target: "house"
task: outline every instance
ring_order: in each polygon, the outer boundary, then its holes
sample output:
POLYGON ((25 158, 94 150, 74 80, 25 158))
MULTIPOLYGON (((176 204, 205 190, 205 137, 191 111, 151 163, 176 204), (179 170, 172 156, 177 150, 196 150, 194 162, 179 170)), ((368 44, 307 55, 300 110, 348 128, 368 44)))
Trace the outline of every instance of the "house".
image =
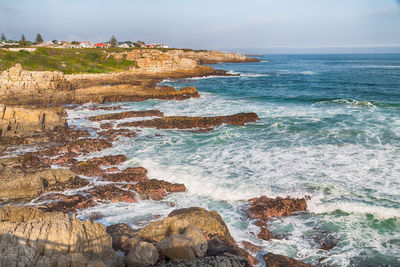
POLYGON ((129 48, 130 47, 127 43, 123 43, 117 46, 120 48, 129 48))
POLYGON ((94 45, 94 47, 99 48, 106 48, 109 46, 106 44, 102 43, 98 43, 94 45))
POLYGON ((93 46, 93 44, 89 41, 83 41, 85 42, 80 42, 80 47, 83 48, 92 48, 93 46))

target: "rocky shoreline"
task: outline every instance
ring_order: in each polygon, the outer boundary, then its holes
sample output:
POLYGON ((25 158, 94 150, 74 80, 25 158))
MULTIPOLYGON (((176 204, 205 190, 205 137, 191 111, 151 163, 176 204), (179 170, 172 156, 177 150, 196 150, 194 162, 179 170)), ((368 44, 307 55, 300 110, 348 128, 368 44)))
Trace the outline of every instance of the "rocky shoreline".
MULTIPOLYGON (((78 160, 82 156, 112 147, 114 141, 120 138, 134 138, 141 128, 173 129, 200 131, 211 131, 219 125, 227 124, 239 127, 259 120, 256 113, 244 113, 212 117, 165 117, 162 110, 126 111, 116 107, 108 109, 114 112, 84 118, 99 123, 99 127, 91 129, 73 129, 67 123, 65 104, 77 105, 87 103, 97 103, 146 100, 151 99, 180 100, 199 97, 196 88, 188 87, 178 90, 157 84, 163 79, 216 75, 229 75, 225 72, 202 65, 220 62, 247 62, 258 61, 240 55, 212 51, 200 52, 173 50, 169 52, 136 50, 130 53, 110 55, 137 61, 140 68, 124 73, 65 75, 59 72, 37 71, 26 71, 19 64, 0 74, 0 250, 0 266, 243 266, 253 266, 259 264, 258 258, 261 248, 249 242, 236 243, 224 221, 217 212, 195 207, 174 210, 165 218, 150 222, 140 229, 133 229, 128 225, 120 223, 106 227, 94 221, 102 218, 103 214, 93 214, 91 220, 81 221, 74 216, 78 211, 104 203, 117 202, 131 203, 146 200, 160 201, 168 195, 186 191, 185 185, 149 178, 144 167, 120 168, 121 164, 127 160, 125 155, 114 155, 78 160), (128 118, 141 118, 131 122, 119 122, 128 118)), ((280 238, 272 235, 268 228, 268 221, 275 217, 289 216, 293 213, 306 212, 306 199, 272 198, 261 196, 246 202, 243 213, 261 229, 255 236, 264 240, 280 238)), ((266 266, 312 266, 284 256, 268 253, 264 258, 266 266)), ((99 110, 108 110, 103 107, 92 107, 99 110)))

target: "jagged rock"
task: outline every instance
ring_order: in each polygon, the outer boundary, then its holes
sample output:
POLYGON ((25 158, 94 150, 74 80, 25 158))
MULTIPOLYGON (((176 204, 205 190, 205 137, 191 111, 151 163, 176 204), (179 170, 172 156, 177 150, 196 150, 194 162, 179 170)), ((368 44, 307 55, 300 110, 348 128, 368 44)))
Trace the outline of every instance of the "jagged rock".
POLYGON ((112 266, 115 264, 116 254, 112 247, 111 237, 107 234, 104 226, 100 224, 88 221, 82 222, 74 217, 70 218, 66 215, 61 213, 52 213, 44 212, 32 207, 21 207, 9 206, 0 208, 0 266, 67 266, 78 266, 99 261, 103 263, 107 266, 112 266))
POLYGON ((136 136, 137 135, 136 132, 131 131, 127 129, 113 129, 106 131, 102 131, 98 133, 98 135, 105 138, 109 141, 111 141, 111 142, 120 137, 124 137, 131 138, 136 136))
POLYGON ((33 198, 38 196, 43 193, 53 191, 60 191, 82 187, 88 184, 87 180, 77 177, 75 173, 65 169, 45 169, 36 171, 9 167, 0 169, 0 198, 16 199, 21 198, 33 198))
POLYGON ((182 259, 193 260, 196 256, 200 257, 204 256, 207 250, 207 241, 204 237, 200 229, 195 226, 190 226, 185 230, 183 234, 173 234, 162 240, 159 244, 159 248, 162 254, 166 256, 171 259, 182 259))
POLYGON ((201 258, 196 258, 190 261, 188 260, 174 260, 168 261, 164 260, 160 261, 154 266, 159 267, 250 267, 250 265, 245 258, 237 256, 229 255, 224 256, 212 256, 201 258))
POLYGON ((239 113, 233 115, 227 116, 205 117, 189 117, 183 116, 181 117, 177 116, 158 118, 149 120, 129 122, 120 124, 119 123, 118 127, 145 127, 161 129, 181 129, 204 128, 209 128, 214 126, 218 126, 224 124, 238 125, 242 126, 246 123, 255 122, 259 119, 256 113, 239 113))
POLYGON ((106 202, 126 202, 130 203, 137 202, 138 200, 135 193, 131 191, 122 189, 112 184, 96 186, 86 190, 82 191, 82 194, 67 195, 63 194, 52 194, 46 195, 38 199, 36 202, 51 201, 41 208, 47 211, 74 212, 72 213, 76 213, 78 209, 83 209, 95 206, 99 203, 106 202))
POLYGON ((127 118, 136 117, 163 117, 164 115, 163 113, 158 110, 146 110, 142 111, 129 111, 118 113, 105 114, 93 116, 88 118, 88 119, 92 121, 113 120, 119 120, 127 118))
POLYGON ((272 234, 268 228, 266 227, 261 227, 261 231, 257 234, 258 239, 259 238, 267 241, 273 238, 272 234))
POLYGON ((303 262, 290 258, 286 256, 273 254, 274 253, 269 253, 264 256, 264 260, 266 264, 266 267, 310 267, 313 265, 303 263, 303 262))
POLYGON ((124 187, 135 191, 139 194, 142 199, 147 199, 160 200, 170 193, 179 192, 186 192, 186 187, 182 184, 175 184, 160 180, 152 179, 146 180, 138 182, 134 185, 130 184, 125 185, 124 187))
POLYGON ((261 249, 261 247, 253 244, 251 242, 245 241, 240 242, 242 243, 243 247, 247 250, 251 251, 253 253, 258 253, 261 249))
POLYGON ((129 183, 136 182, 142 182, 148 180, 147 173, 147 169, 146 169, 142 167, 137 167, 133 168, 128 168, 124 170, 120 173, 115 173, 105 174, 101 177, 106 180, 114 182, 131 182, 129 183))
POLYGON ((258 219, 267 220, 272 217, 283 216, 288 216, 294 212, 305 211, 307 206, 305 198, 300 199, 284 198, 278 197, 274 199, 273 198, 269 198, 265 196, 260 196, 262 197, 250 199, 249 217, 258 219))
POLYGON ((127 160, 126 155, 108 155, 110 156, 106 156, 98 158, 93 158, 89 160, 76 163, 70 169, 78 174, 89 176, 99 176, 103 175, 105 171, 101 168, 99 167, 103 166, 107 166, 119 164, 127 160))
POLYGON ((128 254, 126 258, 126 261, 128 265, 128 267, 142 267, 154 265, 158 260, 159 256, 157 248, 152 244, 148 242, 140 241, 133 245, 128 254))

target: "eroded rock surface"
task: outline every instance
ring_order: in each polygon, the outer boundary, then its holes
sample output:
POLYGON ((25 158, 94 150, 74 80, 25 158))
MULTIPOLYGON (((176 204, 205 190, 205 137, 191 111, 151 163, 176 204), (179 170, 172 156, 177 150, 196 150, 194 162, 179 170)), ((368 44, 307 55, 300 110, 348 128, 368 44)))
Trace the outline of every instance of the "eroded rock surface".
POLYGON ((118 113, 105 114, 93 116, 88 118, 88 119, 92 121, 113 120, 119 120, 127 118, 136 117, 163 117, 164 115, 163 113, 158 110, 146 110, 142 111, 129 111, 118 113))
POLYGON ((183 117, 176 116, 159 118, 148 120, 142 121, 138 121, 123 123, 119 124, 118 127, 145 127, 161 129, 181 129, 204 128, 209 128, 214 126, 218 126, 223 124, 238 125, 242 126, 246 123, 249 123, 258 121, 258 116, 254 113, 240 113, 236 114, 227 116, 205 117, 191 117, 181 116, 183 117))
POLYGON ((116 254, 112 247, 112 242, 111 237, 107 234, 106 229, 103 225, 89 221, 82 222, 74 217, 70 218, 62 213, 50 213, 41 211, 35 208, 11 206, 0 208, 0 266, 87 266, 87 264, 92 264, 96 261, 104 263, 107 266, 114 266, 116 259, 116 254))
POLYGON ((303 262, 297 260, 286 256, 273 254, 274 253, 269 253, 264 256, 264 260, 265 262, 267 267, 310 267, 313 265, 303 263, 303 262))

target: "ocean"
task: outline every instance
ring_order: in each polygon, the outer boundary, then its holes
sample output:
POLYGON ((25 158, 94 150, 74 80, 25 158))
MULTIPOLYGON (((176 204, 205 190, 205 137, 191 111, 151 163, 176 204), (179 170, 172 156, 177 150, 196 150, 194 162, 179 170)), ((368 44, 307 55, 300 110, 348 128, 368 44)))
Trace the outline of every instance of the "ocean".
MULTIPOLYGON (((142 129, 135 138, 118 140, 112 148, 91 154, 89 157, 126 153, 128 159, 121 167, 143 166, 149 170, 148 177, 185 184, 188 189, 185 193, 172 194, 160 202, 148 200, 135 203, 119 203, 105 204, 79 212, 80 218, 87 218, 94 212, 100 212, 106 216, 100 221, 105 224, 124 222, 135 228, 143 227, 143 223, 165 216, 174 209, 198 206, 220 212, 236 241, 249 241, 262 247, 259 259, 268 252, 294 257, 308 263, 335 266, 400 266, 400 54, 382 55, 262 55, 259 63, 229 64, 214 64, 214 68, 228 71, 237 76, 165 80, 160 84, 178 87, 195 86, 202 97, 181 101, 150 100, 139 102, 104 104, 108 106, 120 105, 127 110, 158 109, 167 115, 207 116, 226 115, 242 112, 256 112, 260 118, 259 122, 240 126, 220 126, 209 132, 170 130, 142 129), (264 242, 253 235, 259 231, 246 216, 246 200, 261 195, 271 196, 312 197, 307 202, 308 212, 283 218, 276 218, 269 222, 271 232, 281 238, 264 242), (331 250, 318 249, 324 240, 335 244, 331 250), (170 202, 177 205, 171 208, 170 202)), ((99 124, 83 118, 88 115, 95 115, 106 111, 90 111, 88 104, 78 109, 69 111, 69 124, 84 127, 99 124)))

